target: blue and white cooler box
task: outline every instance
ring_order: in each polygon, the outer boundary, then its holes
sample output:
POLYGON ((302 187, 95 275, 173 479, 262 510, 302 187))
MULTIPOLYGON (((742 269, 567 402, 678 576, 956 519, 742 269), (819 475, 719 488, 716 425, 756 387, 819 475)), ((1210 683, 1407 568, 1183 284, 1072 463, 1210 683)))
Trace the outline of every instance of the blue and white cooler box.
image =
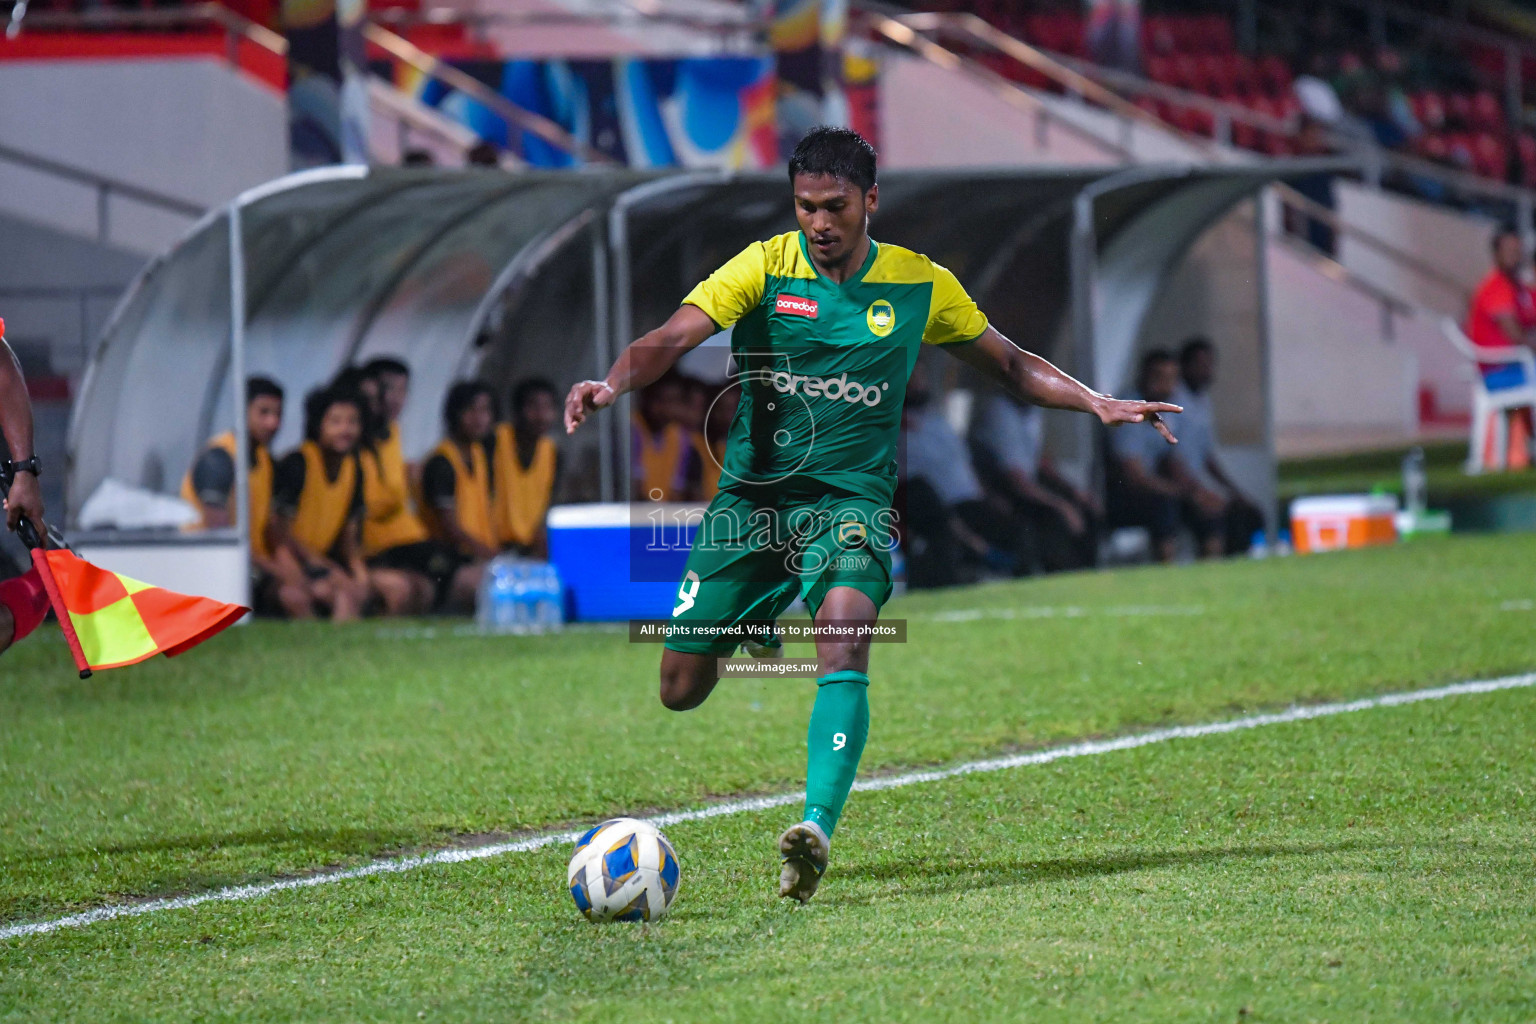
POLYGON ((565 587, 568 617, 577 621, 605 621, 669 617, 695 533, 704 513, 704 506, 676 503, 596 503, 551 507, 547 517, 549 557, 565 587))

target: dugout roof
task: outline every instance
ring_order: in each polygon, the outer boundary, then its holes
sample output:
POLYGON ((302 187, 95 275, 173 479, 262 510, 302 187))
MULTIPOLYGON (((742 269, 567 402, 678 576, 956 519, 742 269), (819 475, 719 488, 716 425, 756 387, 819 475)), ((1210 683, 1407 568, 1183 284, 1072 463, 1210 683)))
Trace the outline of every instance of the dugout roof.
MULTIPOLYGON (((344 365, 381 355, 402 356, 415 371, 403 432, 408 457, 419 457, 438 440, 440 401, 452 379, 478 373, 500 387, 538 373, 563 384, 603 372, 620 345, 663 318, 692 284, 752 240, 795 225, 781 174, 590 172, 510 173, 497 170, 379 169, 345 166, 298 173, 253 190, 205 218, 175 247, 149 264, 124 296, 90 362, 72 423, 69 504, 73 510, 107 477, 171 495, 206 437, 237 425, 235 378, 256 372, 276 378, 290 395, 277 451, 296 445, 302 433, 302 396, 344 365)), ((888 172, 883 178, 875 236, 924 251, 952 268, 1002 330, 1108 389, 1123 389, 1150 311, 1200 235, 1268 180, 1317 170, 1313 165, 1283 162, 1235 167, 1040 168, 888 172)), ((623 416, 614 416, 601 429, 577 435, 565 458, 596 498, 624 493, 623 416)), ((1264 345, 1256 326, 1248 347, 1264 345)))

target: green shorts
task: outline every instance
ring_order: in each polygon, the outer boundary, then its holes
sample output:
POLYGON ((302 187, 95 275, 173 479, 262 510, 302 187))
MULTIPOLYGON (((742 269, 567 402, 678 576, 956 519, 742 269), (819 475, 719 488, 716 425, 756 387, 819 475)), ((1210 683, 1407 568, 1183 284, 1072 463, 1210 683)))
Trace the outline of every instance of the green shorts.
POLYGON ((722 489, 710 504, 698 528, 674 605, 665 647, 681 652, 729 656, 745 635, 759 637, 801 595, 814 616, 829 589, 845 585, 862 592, 880 609, 892 593, 890 540, 893 515, 886 501, 835 491, 810 496, 771 492, 750 495, 722 489))

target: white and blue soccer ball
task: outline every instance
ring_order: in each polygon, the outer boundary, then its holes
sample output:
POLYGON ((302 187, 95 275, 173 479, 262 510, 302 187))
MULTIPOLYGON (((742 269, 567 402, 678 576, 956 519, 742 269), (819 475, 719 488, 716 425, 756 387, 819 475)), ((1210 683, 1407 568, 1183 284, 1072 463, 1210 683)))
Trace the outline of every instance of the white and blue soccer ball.
POLYGON ((579 910, 592 922, 625 921, 655 922, 666 915, 677 893, 681 868, 673 847, 653 824, 632 818, 616 818, 600 823, 579 837, 568 868, 568 887, 579 910))

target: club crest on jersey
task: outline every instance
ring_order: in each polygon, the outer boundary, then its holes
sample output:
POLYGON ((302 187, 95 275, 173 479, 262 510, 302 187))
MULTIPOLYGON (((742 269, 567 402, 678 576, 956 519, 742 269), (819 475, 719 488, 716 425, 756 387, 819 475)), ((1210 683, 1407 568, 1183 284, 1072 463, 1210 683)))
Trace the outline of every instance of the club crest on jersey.
POLYGON ((845 547, 865 541, 867 535, 863 523, 856 521, 844 521, 837 526, 837 540, 840 545, 845 547))
POLYGON ((895 312, 891 303, 883 298, 872 303, 868 308, 866 317, 868 326, 871 332, 877 336, 882 337, 888 336, 894 328, 895 322, 895 312))
POLYGON ((817 319, 817 300, 786 294, 781 294, 777 296, 775 309, 777 313, 801 316, 813 319, 817 319))

